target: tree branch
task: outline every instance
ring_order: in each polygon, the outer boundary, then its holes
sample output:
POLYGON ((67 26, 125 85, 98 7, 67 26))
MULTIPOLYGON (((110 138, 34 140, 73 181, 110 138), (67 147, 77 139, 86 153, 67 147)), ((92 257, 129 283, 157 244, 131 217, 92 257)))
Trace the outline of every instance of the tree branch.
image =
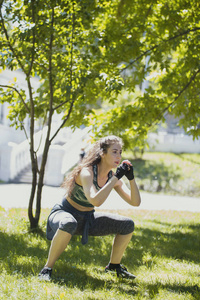
POLYGON ((70 67, 71 65, 70 71, 71 75, 70 73, 71 76, 70 83, 72 87, 73 77, 73 73, 72 69, 73 65, 73 47, 74 37, 75 23, 75 19, 74 4, 74 0, 72 4, 73 5, 73 9, 72 20, 72 31, 71 46, 71 60, 70 67))
POLYGON ((13 46, 11 45, 8 33, 4 23, 4 20, 2 15, 2 11, 0 9, 0 19, 1 17, 3 31, 5 35, 6 39, 8 43, 8 45, 11 51, 14 55, 24 73, 26 74, 24 67, 20 59, 19 60, 19 56, 16 52, 13 46))
POLYGON ((66 104, 71 100, 69 99, 67 99, 67 100, 61 103, 52 109, 55 111, 62 106, 66 104))
POLYGON ((48 68, 47 68, 43 65, 36 61, 35 62, 38 66, 42 68, 46 71, 48 72, 49 71, 48 68))
MULTIPOLYGON (((49 83, 50 95, 50 99, 49 106, 50 116, 52 115, 53 111, 53 86, 52 69, 52 56, 53 40, 53 34, 54 18, 54 10, 52 7, 51 24, 51 31, 49 45, 49 77, 49 83)), ((51 122, 51 116, 49 120, 49 126, 51 122)))
POLYGON ((50 140, 50 144, 57 135, 61 129, 62 129, 69 118, 70 115, 72 111, 75 100, 75 98, 71 103, 67 116, 65 117, 62 123, 55 133, 50 140))
POLYGON ((165 41, 164 39, 164 42, 167 42, 182 36, 185 35, 186 35, 191 32, 194 32, 200 30, 200 27, 194 27, 196 28, 189 29, 184 32, 178 34, 172 37, 171 37, 165 41))
POLYGON ((0 10, 1 10, 4 0, 0 0, 0 10))
POLYGON ((168 106, 163 109, 153 122, 153 123, 147 125, 150 127, 151 127, 158 123, 161 119, 165 112, 169 111, 168 110, 179 98, 190 85, 192 82, 200 72, 200 67, 191 77, 187 84, 180 90, 178 94, 174 99, 168 106))
MULTIPOLYGON (((158 44, 145 51, 140 55, 128 64, 127 66, 120 70, 120 74, 121 73, 127 69, 131 66, 137 61, 144 56, 145 56, 153 50, 157 48, 161 45, 161 43, 159 44, 158 44)), ((188 29, 188 30, 178 34, 165 40, 162 40, 162 43, 164 43, 168 42, 184 35, 186 35, 191 32, 194 32, 200 30, 200 27, 196 27, 192 29, 188 29)))
POLYGON ((24 128, 24 124, 20 121, 21 125, 23 129, 27 140, 30 146, 29 138, 25 127, 24 128))
POLYGON ((17 92, 20 97, 20 98, 22 101, 24 106, 25 106, 27 113, 30 113, 30 110, 27 105, 23 98, 23 96, 21 94, 15 87, 7 85, 0 85, 0 87, 12 89, 17 92))
POLYGON ((120 74, 121 73, 127 69, 131 66, 137 61, 144 56, 145 56, 150 52, 159 46, 157 45, 154 46, 150 48, 151 49, 145 51, 140 55, 128 64, 127 66, 120 70, 120 74))
MULTIPOLYGON (((72 88, 73 80, 73 69, 72 71, 73 65, 73 45, 74 39, 75 23, 75 15, 74 4, 74 0, 72 3, 73 10, 72 17, 72 27, 71 44, 71 49, 70 54, 71 58, 70 65, 70 84, 72 88)), ((63 102, 58 105, 54 108, 54 111, 61 107, 62 106, 66 104, 70 101, 70 96, 69 94, 68 99, 65 99, 67 100, 63 102)))
POLYGON ((27 76, 30 76, 33 65, 34 60, 35 56, 35 27, 36 25, 35 22, 34 6, 34 4, 35 0, 33 0, 31 1, 32 9, 32 18, 33 22, 35 25, 33 28, 32 29, 33 35, 33 39, 32 54, 30 66, 28 71, 27 76))

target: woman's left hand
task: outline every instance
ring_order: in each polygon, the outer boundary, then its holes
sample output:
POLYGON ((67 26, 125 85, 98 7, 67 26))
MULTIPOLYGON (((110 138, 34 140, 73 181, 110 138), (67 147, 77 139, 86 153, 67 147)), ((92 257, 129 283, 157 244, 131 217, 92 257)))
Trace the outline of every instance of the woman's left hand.
POLYGON ((121 163, 124 164, 128 165, 128 170, 125 174, 125 176, 126 176, 128 180, 133 180, 134 178, 134 170, 132 165, 130 161, 129 160, 125 160, 121 163))

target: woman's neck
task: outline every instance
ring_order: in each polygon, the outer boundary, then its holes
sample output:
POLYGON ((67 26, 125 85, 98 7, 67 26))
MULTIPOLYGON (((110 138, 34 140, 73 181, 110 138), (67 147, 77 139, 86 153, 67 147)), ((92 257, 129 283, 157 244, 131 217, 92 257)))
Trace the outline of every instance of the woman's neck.
POLYGON ((104 164, 101 163, 101 162, 97 165, 98 171, 98 177, 103 180, 104 179, 108 177, 108 173, 110 172, 110 168, 104 164))

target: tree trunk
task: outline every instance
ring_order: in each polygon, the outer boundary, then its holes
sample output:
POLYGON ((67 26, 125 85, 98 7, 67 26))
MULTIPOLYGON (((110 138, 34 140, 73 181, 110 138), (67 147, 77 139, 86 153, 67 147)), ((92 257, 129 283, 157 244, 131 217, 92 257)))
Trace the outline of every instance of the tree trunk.
POLYGON ((40 169, 38 184, 37 189, 36 206, 35 219, 37 222, 37 228, 38 226, 41 210, 41 205, 42 191, 44 183, 45 168, 47 160, 50 144, 48 139, 46 142, 45 148, 43 154, 42 161, 40 169))
POLYGON ((30 223, 30 229, 33 230, 35 228, 37 228, 37 223, 33 215, 33 204, 35 196, 37 184, 37 168, 36 163, 37 165, 35 158, 34 159, 32 153, 31 156, 32 160, 33 158, 32 165, 32 184, 30 198, 29 198, 28 215, 30 223))
POLYGON ((47 160, 49 148, 50 146, 49 139, 47 138, 45 145, 44 151, 42 156, 42 160, 41 165, 39 170, 38 166, 33 168, 32 171, 33 176, 32 181, 32 186, 31 193, 29 201, 28 213, 30 224, 30 229, 33 230, 37 230, 38 228, 41 211, 41 206, 42 192, 44 180, 45 168, 47 160), (36 200, 35 217, 33 214, 33 205, 35 196, 36 194, 36 200), (37 175, 37 173, 39 173, 39 178, 37 175), (38 178, 38 182, 37 183, 37 178, 38 178))

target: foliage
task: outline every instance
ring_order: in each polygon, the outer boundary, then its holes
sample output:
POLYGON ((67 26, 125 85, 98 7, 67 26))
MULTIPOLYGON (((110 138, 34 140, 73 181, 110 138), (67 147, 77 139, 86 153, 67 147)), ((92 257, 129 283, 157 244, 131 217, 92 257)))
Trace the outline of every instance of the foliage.
MULTIPOLYGON (((128 210, 122 213, 134 218, 136 226, 134 235, 124 255, 123 262, 131 272, 135 273, 137 277, 135 281, 117 279, 117 277, 104 273, 104 268, 108 261, 113 237, 90 237, 87 246, 81 246, 80 237, 75 236, 71 241, 68 249, 57 262, 52 275, 53 279, 50 283, 40 281, 37 277, 38 273, 45 263, 48 254, 49 242, 42 236, 27 232, 27 226, 26 209, 12 209, 6 210, 0 208, 0 221, 1 225, 0 240, 1 245, 0 260, 1 271, 0 299, 100 299, 149 299, 160 300, 164 299, 173 300, 198 300, 200 296, 199 281, 199 241, 200 213, 165 211, 128 210)), ((42 226, 45 231, 45 223, 49 210, 47 209, 42 211, 42 226)))
MULTIPOLYGON (((41 118, 46 121, 50 110, 58 113, 65 112, 63 119, 65 119, 73 103, 72 120, 69 125, 78 126, 84 124, 84 118, 91 110, 91 105, 95 105, 98 98, 103 94, 107 97, 110 97, 110 93, 120 86, 121 82, 117 83, 116 72, 112 65, 108 60, 105 62, 103 49, 105 46, 102 37, 105 28, 103 20, 107 11, 108 3, 105 1, 96 2, 92 0, 88 1, 61 1, 57 0, 41 1, 2 1, 1 21, 2 25, 1 36, 1 64, 2 68, 8 68, 12 70, 21 69, 27 77, 32 77, 37 76, 41 82, 41 86, 37 92, 33 95, 34 115, 36 119, 41 118), (109 83, 109 80, 116 83, 114 85, 109 83), (108 88, 103 91, 103 86, 108 88)), ((2 101, 7 101, 11 103, 9 117, 14 125, 22 124, 26 116, 30 116, 31 103, 30 94, 27 98, 23 91, 20 91, 17 82, 13 82, 10 87, 2 87, 3 96, 2 101)))
POLYGON ((29 202, 29 214, 31 227, 37 227, 40 214, 40 207, 45 168, 49 149, 52 142, 63 126, 69 126, 76 127, 87 123, 87 115, 91 113, 91 107, 98 107, 97 100, 101 97, 113 98, 121 89, 123 83, 112 61, 104 58, 107 41, 103 38, 106 24, 106 19, 115 12, 117 1, 73 0, 49 0, 45 1, 33 0, 12 0, 6 1, 0 0, 0 19, 1 23, 0 42, 0 50, 1 54, 0 63, 2 69, 21 70, 25 76, 27 85, 27 92, 19 87, 17 77, 6 84, 0 86, 1 102, 9 102, 9 118, 13 126, 25 129, 24 123, 26 118, 30 118, 30 135, 26 132, 27 139, 29 137, 32 169, 32 189, 29 202), (47 128, 47 133, 43 144, 41 165, 38 164, 38 146, 34 141, 35 122, 40 119, 47 128), (55 114, 60 114, 61 121, 55 131, 52 130, 52 119, 55 114), (41 86, 35 91, 32 83, 34 77, 39 78, 41 86), (33 216, 32 207, 35 194, 37 199, 35 217, 33 216))
POLYGON ((20 87, 16 77, 5 85, 0 85, 1 103, 6 102, 10 104, 9 118, 14 126, 19 127, 25 130, 24 123, 26 117, 30 118, 30 150, 33 176, 32 189, 29 202, 29 214, 33 227, 39 223, 41 196, 45 169, 49 148, 53 140, 63 126, 70 126, 74 127, 91 123, 101 130, 100 134, 111 133, 123 136, 126 147, 136 146, 143 148, 147 132, 158 122, 164 118, 165 112, 169 112, 180 118, 179 125, 195 138, 200 135, 199 122, 200 115, 199 90, 199 33, 200 29, 199 16, 199 1, 176 0, 159 0, 154 2, 147 0, 140 1, 124 0, 105 1, 85 0, 49 0, 45 1, 35 0, 0 0, 0 16, 1 28, 0 35, 1 69, 20 70, 25 74, 28 93, 20 87), (38 165, 38 150, 34 140, 35 122, 39 118, 48 128, 43 151, 41 166, 38 165), (106 98, 111 105, 115 104, 111 109, 95 114, 93 108, 99 108, 101 103, 106 98), (127 102, 119 104, 116 98, 125 90, 134 96, 127 102), (141 86, 146 79, 150 84, 143 94, 135 95, 136 87, 141 86), (59 114, 61 121, 56 131, 52 131, 52 119, 55 114, 59 114), (38 78, 41 84, 39 90, 34 90, 32 82, 34 77, 38 78), (37 205, 34 219, 32 212, 32 205, 35 194, 37 194, 37 205))
POLYGON ((97 128, 101 125, 101 130, 100 135, 104 135, 108 133, 115 133, 123 136, 127 146, 132 147, 138 146, 143 149, 144 145, 143 139, 145 139, 149 130, 153 129, 154 125, 164 120, 165 113, 169 113, 179 118, 179 126, 184 128, 185 131, 197 139, 200 135, 200 92, 199 88, 200 70, 199 60, 200 42, 200 5, 198 1, 172 0, 168 1, 162 0, 152 2, 148 0, 140 1, 122 0, 119 5, 118 14, 110 17, 107 21, 106 36, 108 40, 108 46, 107 57, 111 57, 114 52, 113 61, 119 69, 119 73, 124 77, 124 85, 130 92, 135 93, 137 85, 141 88, 145 81, 148 82, 148 87, 143 86, 141 94, 136 97, 133 96, 131 102, 122 104, 117 100, 112 108, 102 110, 98 112, 93 121, 97 128), (114 34, 112 32, 113 24, 116 24, 117 28, 114 34), (123 48, 123 56, 120 55, 123 48))

